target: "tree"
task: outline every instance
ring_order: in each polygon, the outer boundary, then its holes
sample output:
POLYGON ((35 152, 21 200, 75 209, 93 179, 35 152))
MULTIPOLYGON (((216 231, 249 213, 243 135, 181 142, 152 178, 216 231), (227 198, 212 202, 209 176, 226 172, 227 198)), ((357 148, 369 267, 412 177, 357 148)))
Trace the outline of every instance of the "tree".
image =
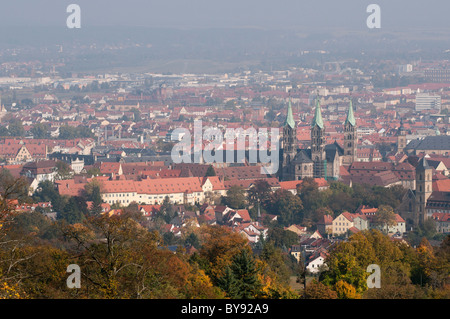
POLYGON ((51 223, 50 219, 39 212, 34 211, 29 213, 23 213, 17 214, 14 219, 10 231, 10 236, 13 232, 17 237, 26 236, 32 234, 41 235, 50 227, 51 223))
POLYGON ((25 136, 25 130, 21 121, 17 119, 13 119, 8 126, 8 131, 10 136, 18 137, 22 137, 25 136))
POLYGON ((101 195, 103 186, 101 182, 98 179, 94 178, 89 182, 85 185, 83 195, 87 201, 92 201, 92 205, 89 211, 90 215, 99 215, 102 211, 102 206, 103 200, 101 195))
POLYGON ((72 178, 73 174, 73 171, 69 164, 63 161, 57 161, 56 164, 56 170, 57 174, 56 175, 56 179, 61 180, 69 179, 72 178))
POLYGON ((166 223, 170 223, 170 222, 173 218, 177 216, 177 213, 175 209, 168 196, 166 196, 162 204, 158 213, 158 216, 162 218, 166 223))
POLYGON ((199 263, 208 275, 212 278, 213 282, 216 282, 216 279, 222 276, 227 266, 231 265, 233 257, 238 254, 243 249, 250 249, 245 238, 239 234, 230 230, 227 228, 219 226, 208 226, 201 228, 199 234, 201 246, 199 253, 199 263))
MULTIPOLYGON (((411 247, 391 241, 389 237, 378 230, 374 229, 372 230, 359 232, 349 237, 348 241, 341 242, 335 246, 330 250, 325 262, 329 268, 321 274, 321 282, 336 290, 340 289, 339 296, 343 298, 351 294, 354 287, 356 294, 361 295, 367 290, 367 285, 366 280, 369 274, 366 270, 369 264, 379 264, 382 274, 391 274, 389 279, 382 276, 382 285, 388 285, 390 280, 405 278, 410 276, 411 265, 416 264, 416 257, 414 252, 411 247), (348 284, 341 283, 337 287, 339 280, 348 284)), ((399 281, 406 285, 408 281, 399 281)))
POLYGON ((283 248, 286 249, 292 246, 293 245, 298 244, 299 240, 299 238, 297 234, 289 230, 284 230, 282 226, 277 225, 277 226, 269 228, 268 235, 268 240, 266 241, 272 242, 275 247, 283 248))
POLYGON ((67 203, 61 211, 57 212, 57 219, 66 221, 67 223, 72 224, 81 223, 85 218, 85 214, 83 213, 87 211, 87 206, 84 199, 81 197, 70 197, 67 202, 67 203))
POLYGON ((31 132, 33 134, 33 138, 38 139, 45 139, 50 138, 50 136, 49 125, 45 123, 37 123, 32 127, 31 132))
POLYGON ((67 125, 62 125, 59 130, 59 138, 61 139, 65 139, 86 138, 91 138, 95 137, 93 132, 88 128, 90 127, 82 126, 74 127, 67 125))
POLYGON ((100 191, 100 186, 98 185, 94 185, 93 188, 91 197, 92 201, 92 206, 90 209, 90 214, 93 215, 100 215, 102 211, 102 204, 103 202, 100 191))
POLYGON ((210 164, 205 174, 205 177, 212 176, 216 176, 216 174, 213 166, 211 165, 210 164))
POLYGON ((318 281, 314 279, 312 282, 307 285, 305 290, 304 291, 304 298, 307 299, 338 299, 338 296, 336 292, 329 287, 318 281))
POLYGON ((319 208, 325 206, 326 204, 324 201, 324 193, 319 191, 318 185, 313 178, 304 178, 297 186, 297 196, 301 199, 303 207, 304 217, 308 219, 312 219, 312 213, 319 208))
POLYGON ((288 226, 294 223, 301 222, 302 218, 302 212, 303 206, 302 201, 299 196, 293 195, 290 191, 283 189, 278 189, 276 192, 272 193, 270 198, 266 207, 265 207, 268 212, 275 214, 279 216, 278 220, 281 225, 288 226))
POLYGON ((380 229, 387 234, 389 226, 394 226, 397 224, 395 214, 391 206, 386 205, 382 205, 380 206, 379 206, 373 220, 374 224, 381 228, 380 229))
POLYGON ((9 136, 9 132, 7 128, 4 126, 0 126, 0 136, 3 137, 9 136))
POLYGON ((130 110, 133 114, 133 118, 134 122, 137 122, 141 120, 141 115, 140 111, 136 108, 133 108, 130 110))
POLYGON ((291 272, 289 268, 288 263, 285 257, 281 248, 277 248, 273 243, 269 241, 265 241, 263 247, 262 251, 260 255, 260 259, 266 263, 268 267, 271 271, 275 280, 283 283, 288 284, 289 282, 291 272))
POLYGON ((356 291, 355 287, 352 285, 343 280, 339 280, 336 284, 336 288, 335 288, 337 295, 339 299, 360 299, 361 297, 356 291))
POLYGON ((262 179, 260 180, 255 181, 254 185, 250 187, 247 193, 249 203, 252 205, 257 206, 262 204, 262 205, 269 199, 272 192, 271 188, 269 184, 266 180, 262 179))
POLYGON ((217 285, 225 292, 227 297, 233 299, 237 299, 239 295, 239 284, 231 268, 232 267, 227 266, 223 275, 217 279, 217 285))
POLYGON ((223 204, 230 207, 234 209, 241 209, 245 208, 246 204, 246 200, 245 191, 242 187, 238 186, 231 186, 228 190, 226 196, 222 196, 221 200, 223 204))
POLYGON ((51 202, 53 209, 57 212, 62 210, 66 202, 65 198, 61 197, 59 193, 56 189, 54 184, 50 181, 46 180, 40 182, 32 197, 34 201, 41 202, 51 202))
POLYGON ((189 245, 192 246, 197 249, 200 248, 200 242, 198 236, 193 232, 192 232, 186 237, 185 241, 185 245, 189 245))
POLYGON ((239 254, 235 255, 233 262, 230 268, 233 274, 236 279, 238 288, 238 293, 236 297, 239 299, 254 299, 258 294, 261 287, 261 284, 257 276, 257 272, 256 265, 254 258, 250 254, 248 250, 242 249, 239 254))
POLYGON ((89 217, 84 225, 78 224, 68 225, 63 228, 65 236, 73 240, 79 248, 80 256, 77 262, 83 270, 83 274, 86 279, 86 288, 95 287, 94 296, 101 298, 115 298, 142 295, 145 286, 150 283, 144 281, 147 274, 142 273, 143 262, 145 257, 151 256, 150 250, 155 253, 152 248, 159 240, 155 233, 147 232, 132 219, 127 216, 111 216, 103 215, 99 216, 89 217), (140 286, 136 286, 127 284, 127 274, 135 278, 135 282, 141 280, 140 286), (97 236, 103 240, 99 242, 94 241, 97 236))
POLYGON ((87 171, 87 173, 86 171, 88 177, 93 177, 102 175, 101 172, 100 168, 92 166, 93 167, 90 167, 87 171))

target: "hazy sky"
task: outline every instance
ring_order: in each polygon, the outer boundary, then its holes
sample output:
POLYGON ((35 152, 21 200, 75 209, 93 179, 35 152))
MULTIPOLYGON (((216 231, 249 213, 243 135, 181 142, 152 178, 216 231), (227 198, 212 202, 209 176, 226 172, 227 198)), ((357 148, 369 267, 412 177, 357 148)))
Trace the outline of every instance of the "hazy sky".
POLYGON ((365 10, 370 3, 380 4, 381 12, 382 29, 397 28, 403 29, 434 28, 450 28, 450 1, 446 0, 220 0, 68 0, 21 0, 5 1, 0 6, 0 26, 65 26, 67 17, 66 8, 71 3, 81 5, 81 28, 92 26, 139 26, 162 27, 252 27, 279 28, 296 27, 347 28, 359 30, 366 27, 366 20, 369 14, 365 10))

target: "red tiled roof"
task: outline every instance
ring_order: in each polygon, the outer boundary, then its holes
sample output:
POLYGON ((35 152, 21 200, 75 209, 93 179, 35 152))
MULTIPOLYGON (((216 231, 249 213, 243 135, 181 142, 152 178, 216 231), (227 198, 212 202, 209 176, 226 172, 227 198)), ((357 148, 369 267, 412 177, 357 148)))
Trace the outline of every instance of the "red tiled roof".
POLYGON ((450 192, 450 179, 447 179, 443 180, 439 180, 433 181, 432 186, 433 191, 446 192, 450 192))

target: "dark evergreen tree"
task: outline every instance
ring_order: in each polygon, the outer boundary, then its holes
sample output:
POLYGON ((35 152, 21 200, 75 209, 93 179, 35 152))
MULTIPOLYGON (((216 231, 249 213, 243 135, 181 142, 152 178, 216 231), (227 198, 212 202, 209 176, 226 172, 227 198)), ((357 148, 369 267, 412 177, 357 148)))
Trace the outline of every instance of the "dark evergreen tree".
POLYGON ((57 219, 61 220, 65 220, 67 223, 72 224, 79 223, 83 221, 84 220, 83 207, 80 207, 80 201, 76 198, 78 197, 70 197, 67 203, 61 211, 57 213, 57 219))
POLYGON ((212 176, 216 176, 216 174, 213 166, 211 165, 210 165, 207 170, 205 174, 205 177, 212 176))
POLYGON ((223 276, 219 278, 218 277, 217 283, 218 287, 219 287, 224 291, 225 291, 227 297, 233 299, 237 298, 239 294, 239 284, 231 268, 227 267, 223 276))
POLYGON ((239 299, 253 299, 257 296, 259 292, 261 287, 261 283, 257 277, 257 270, 255 260, 251 254, 246 249, 242 249, 240 253, 233 258, 233 262, 231 266, 231 269, 238 283, 238 293, 236 297, 239 299))
POLYGON ((100 191, 100 187, 98 185, 94 185, 92 189, 91 199, 92 201, 92 205, 89 212, 92 215, 100 215, 102 211, 102 209, 101 205, 103 201, 101 195, 100 191))

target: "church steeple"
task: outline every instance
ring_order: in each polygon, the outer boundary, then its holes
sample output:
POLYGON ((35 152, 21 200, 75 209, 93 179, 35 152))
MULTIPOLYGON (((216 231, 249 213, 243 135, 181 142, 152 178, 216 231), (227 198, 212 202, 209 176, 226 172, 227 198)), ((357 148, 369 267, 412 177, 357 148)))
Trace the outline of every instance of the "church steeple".
POLYGON ((356 121, 354 115, 353 107, 351 98, 350 101, 348 110, 347 115, 347 117, 345 123, 345 124, 349 123, 350 125, 354 126, 356 125, 356 121))
POLYGON ((401 118, 400 122, 400 126, 397 133, 397 152, 400 153, 404 153, 404 150, 406 146, 406 132, 403 121, 403 118, 401 118))
POLYGON ((282 153, 282 165, 281 176, 282 180, 292 180, 294 175, 293 168, 291 164, 297 152, 297 140, 296 127, 294 119, 292 110, 291 99, 289 99, 287 114, 286 120, 283 128, 282 137, 282 153))
POLYGON ((428 200, 431 195, 432 191, 432 167, 429 166, 428 162, 424 156, 418 163, 416 167, 416 188, 415 192, 416 196, 416 205, 415 224, 422 224, 427 218, 426 205, 428 200))
POLYGON ((325 166, 326 168, 325 147, 325 142, 324 135, 325 131, 324 127, 324 123, 321 112, 319 96, 318 95, 316 101, 315 114, 311 126, 311 159, 314 163, 314 172, 313 174, 314 178, 326 178, 325 166))
POLYGON ((295 127, 295 121, 293 115, 291 101, 290 97, 289 100, 287 114, 286 120, 285 122, 285 126, 288 126, 292 128, 293 130, 295 127))
POLYGON ((317 126, 321 129, 325 128, 324 127, 324 124, 321 111, 320 102, 319 97, 317 97, 316 102, 315 113, 311 126, 313 129, 316 125, 317 126))
POLYGON ((344 150, 343 165, 349 165, 356 161, 357 161, 357 134, 356 121, 353 110, 352 100, 350 99, 347 115, 346 119, 344 123, 344 150))

